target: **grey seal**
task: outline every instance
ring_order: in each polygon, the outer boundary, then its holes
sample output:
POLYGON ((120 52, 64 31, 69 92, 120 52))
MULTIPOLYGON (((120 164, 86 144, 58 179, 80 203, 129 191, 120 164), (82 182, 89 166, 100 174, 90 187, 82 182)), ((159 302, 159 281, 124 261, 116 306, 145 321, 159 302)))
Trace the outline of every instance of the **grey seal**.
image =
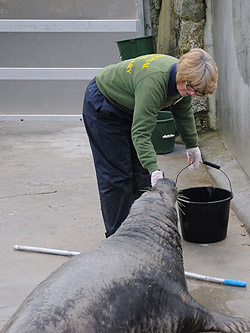
POLYGON ((169 333, 200 332, 245 332, 250 329, 250 322, 242 319, 225 316, 207 309, 195 301, 188 292, 183 264, 181 240, 177 227, 177 216, 175 205, 177 194, 175 183, 169 179, 164 179, 158 181, 152 190, 143 194, 132 206, 129 215, 115 234, 92 248, 71 259, 54 272, 31 292, 7 323, 1 333, 51 333, 111 333, 128 332, 132 333, 165 332, 169 333))

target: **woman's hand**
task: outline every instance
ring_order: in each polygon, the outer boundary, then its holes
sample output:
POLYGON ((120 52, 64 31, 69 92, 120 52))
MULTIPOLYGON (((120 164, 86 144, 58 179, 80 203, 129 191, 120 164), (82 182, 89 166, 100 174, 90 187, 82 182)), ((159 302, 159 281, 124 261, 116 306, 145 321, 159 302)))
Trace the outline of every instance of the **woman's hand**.
POLYGON ((194 169, 199 167, 202 162, 201 153, 199 147, 193 147, 195 148, 191 148, 187 149, 187 155, 189 167, 190 170, 194 169))
POLYGON ((154 186, 159 179, 163 179, 164 176, 162 171, 160 170, 154 170, 156 171, 152 172, 151 177, 151 183, 152 187, 154 186))

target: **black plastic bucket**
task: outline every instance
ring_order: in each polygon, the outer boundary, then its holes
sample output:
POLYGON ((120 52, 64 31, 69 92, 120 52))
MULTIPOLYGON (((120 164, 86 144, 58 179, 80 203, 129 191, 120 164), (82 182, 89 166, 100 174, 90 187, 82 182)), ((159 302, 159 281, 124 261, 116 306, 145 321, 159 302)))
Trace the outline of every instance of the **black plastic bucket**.
MULTIPOLYGON (((220 188, 211 186, 203 187, 198 187, 183 189, 178 192, 178 208, 182 235, 184 240, 195 243, 211 243, 221 241, 225 239, 227 234, 230 205, 230 202, 233 197, 232 189, 230 181, 226 174, 221 170, 219 170, 225 174, 229 181, 230 187, 230 191, 220 188)), ((205 161, 204 164, 220 169, 218 165, 205 161)))

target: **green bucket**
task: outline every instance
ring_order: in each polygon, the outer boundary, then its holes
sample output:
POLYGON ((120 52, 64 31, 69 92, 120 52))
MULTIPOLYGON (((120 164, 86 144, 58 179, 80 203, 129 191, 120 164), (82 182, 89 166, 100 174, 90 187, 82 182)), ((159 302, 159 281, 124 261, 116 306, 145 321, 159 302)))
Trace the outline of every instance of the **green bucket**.
POLYGON ((143 37, 139 37, 131 39, 127 39, 116 41, 118 48, 120 52, 120 56, 122 60, 127 60, 133 58, 135 58, 142 55, 150 54, 154 53, 153 38, 152 36, 145 36, 143 37))
POLYGON ((171 111, 159 111, 155 128, 152 134, 151 138, 156 154, 164 154, 172 152, 174 150, 175 138, 176 129, 171 111))

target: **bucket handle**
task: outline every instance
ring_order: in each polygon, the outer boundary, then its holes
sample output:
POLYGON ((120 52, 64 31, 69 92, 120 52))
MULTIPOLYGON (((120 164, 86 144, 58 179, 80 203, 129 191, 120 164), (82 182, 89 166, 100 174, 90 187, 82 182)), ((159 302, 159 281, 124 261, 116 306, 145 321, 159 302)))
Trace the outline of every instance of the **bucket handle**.
MULTIPOLYGON (((203 164, 204 164, 208 166, 212 167, 220 171, 225 175, 228 180, 230 188, 230 191, 232 195, 232 187, 231 182, 229 178, 226 173, 223 170, 222 171, 220 166, 211 162, 204 160, 203 159, 203 164)), ((176 180, 175 182, 177 186, 177 181, 179 176, 182 171, 183 171, 192 164, 195 162, 192 162, 192 163, 186 166, 178 172, 177 177, 176 175, 176 180)))

